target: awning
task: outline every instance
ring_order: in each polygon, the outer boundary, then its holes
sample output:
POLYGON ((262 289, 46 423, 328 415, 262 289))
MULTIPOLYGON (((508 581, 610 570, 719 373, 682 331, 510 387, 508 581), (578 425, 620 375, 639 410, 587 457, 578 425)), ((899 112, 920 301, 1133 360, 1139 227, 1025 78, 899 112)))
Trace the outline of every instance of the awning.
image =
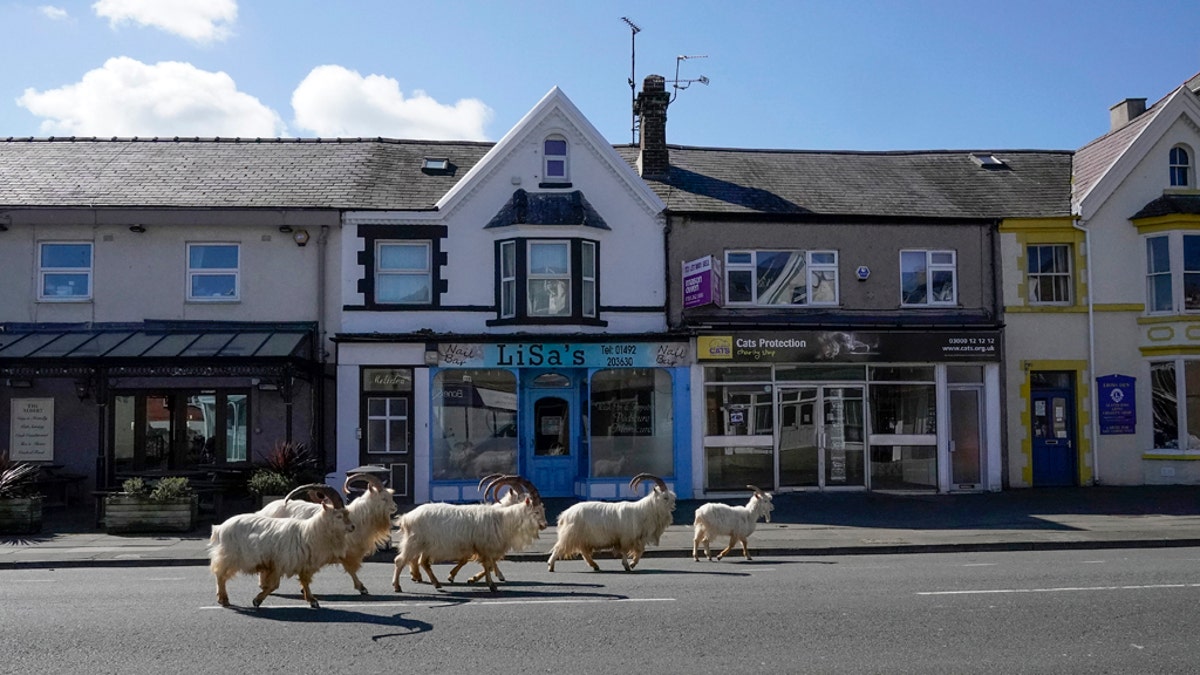
POLYGON ((311 358, 313 326, 309 324, 236 324, 181 322, 147 322, 143 324, 97 325, 0 324, 0 362, 21 359, 85 359, 108 360, 154 358, 311 358))

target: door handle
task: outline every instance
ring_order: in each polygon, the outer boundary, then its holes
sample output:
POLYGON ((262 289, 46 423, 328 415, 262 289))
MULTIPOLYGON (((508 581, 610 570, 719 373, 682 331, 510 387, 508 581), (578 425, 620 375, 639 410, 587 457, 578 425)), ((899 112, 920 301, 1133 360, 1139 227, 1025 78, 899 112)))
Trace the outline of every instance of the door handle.
POLYGON ((956 444, 954 441, 950 441, 949 446, 949 452, 954 453, 956 450, 956 444))

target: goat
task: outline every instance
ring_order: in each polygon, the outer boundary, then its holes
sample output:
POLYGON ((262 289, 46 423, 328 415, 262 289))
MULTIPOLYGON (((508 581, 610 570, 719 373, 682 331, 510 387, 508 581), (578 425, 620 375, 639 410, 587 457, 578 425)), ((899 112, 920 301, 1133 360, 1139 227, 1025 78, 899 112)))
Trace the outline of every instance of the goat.
MULTIPOLYGON (((349 495, 349 488, 354 482, 362 481, 367 484, 367 491, 346 505, 345 509, 355 527, 354 533, 347 537, 346 550, 337 561, 350 576, 354 587, 362 595, 367 595, 368 591, 357 575, 363 564, 364 559, 385 544, 390 544, 393 524, 392 517, 397 509, 394 499, 394 490, 385 487, 378 477, 370 474, 354 474, 347 477, 342 490, 349 495)), ((269 503, 256 513, 270 517, 308 518, 321 509, 322 505, 306 501, 279 499, 269 503)))
POLYGON ((282 576, 297 576, 301 586, 302 596, 314 608, 320 607, 310 588, 311 579, 319 569, 345 555, 347 535, 355 530, 340 495, 327 485, 311 484, 296 488, 288 495, 287 500, 310 490, 321 494, 323 501, 319 511, 307 518, 274 518, 252 513, 236 515, 213 527, 208 547, 211 570, 216 578, 218 604, 230 606, 225 583, 238 573, 259 574, 260 593, 252 600, 256 609, 267 596, 278 588, 282 576))
POLYGON ((497 486, 519 484, 530 492, 521 502, 505 506, 478 504, 461 505, 440 503, 425 503, 400 517, 398 525, 402 536, 399 553, 394 560, 393 589, 400 593, 399 577, 402 569, 418 560, 434 587, 440 589, 441 585, 432 572, 431 562, 477 557, 484 569, 484 576, 491 592, 498 591, 490 573, 497 561, 513 548, 525 548, 546 525, 545 508, 535 487, 520 476, 503 476, 492 483, 497 486))
MULTIPOLYGON (((497 483, 504 474, 494 473, 481 478, 477 489, 484 497, 485 503, 492 502, 494 506, 507 506, 518 502, 524 499, 527 492, 519 492, 516 488, 517 483, 497 483), (500 498, 496 500, 495 493, 498 488, 505 485, 511 488, 500 498)), ((467 556, 459 559, 448 575, 449 582, 453 583, 458 572, 471 560, 473 556, 467 556)), ((413 560, 410 564, 410 575, 413 581, 419 583, 424 582, 419 570, 420 566, 420 560, 413 560)), ((492 571, 500 582, 507 581, 496 564, 492 566, 492 571)), ((468 579, 468 583, 474 583, 485 576, 482 571, 468 579)))
POLYGON ((625 571, 631 571, 639 562, 647 544, 657 544, 666 528, 671 524, 676 498, 661 478, 647 473, 638 473, 628 484, 635 489, 644 481, 649 480, 655 483, 653 490, 637 501, 606 502, 592 501, 579 502, 564 510, 557 519, 557 540, 548 560, 548 570, 553 573, 556 560, 569 558, 579 553, 595 571, 601 570, 592 556, 596 550, 612 549, 620 558, 625 571))
POLYGON ((709 546, 710 541, 716 537, 729 536, 729 545, 718 554, 716 559, 720 560, 731 551, 736 544, 740 543, 746 560, 752 560, 749 553, 747 539, 754 531, 760 516, 769 524, 773 508, 772 495, 752 485, 746 485, 754 492, 746 506, 733 506, 716 502, 705 503, 696 510, 694 518, 694 530, 693 559, 698 562, 698 547, 703 544, 707 560, 713 560, 709 546))

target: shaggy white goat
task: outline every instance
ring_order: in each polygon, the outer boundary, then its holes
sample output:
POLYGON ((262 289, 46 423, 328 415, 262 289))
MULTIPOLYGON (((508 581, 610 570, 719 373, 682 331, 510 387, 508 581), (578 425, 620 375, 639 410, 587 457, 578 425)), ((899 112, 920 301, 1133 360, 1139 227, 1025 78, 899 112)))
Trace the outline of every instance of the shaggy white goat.
POLYGON ((557 540, 548 560, 548 570, 553 573, 556 560, 569 558, 579 553, 596 572, 600 569, 593 558, 594 551, 612 549, 620 558, 624 569, 629 572, 638 563, 648 544, 657 545, 665 529, 671 524, 676 498, 661 478, 647 473, 638 473, 630 482, 630 487, 636 489, 645 479, 655 483, 653 490, 639 500, 614 502, 586 501, 575 504, 563 511, 557 519, 557 540))
POLYGON ((725 536, 729 537, 729 545, 716 556, 719 561, 731 551, 734 546, 740 543, 746 560, 752 559, 749 553, 747 540, 756 528, 758 519, 762 516, 769 524, 773 508, 772 495, 752 485, 746 485, 754 492, 746 506, 733 506, 716 502, 707 503, 696 509, 694 521, 693 559, 698 561, 698 547, 703 545, 707 560, 713 560, 709 545, 711 539, 725 536))
POLYGON ((236 515, 213 527, 208 548, 211 570, 216 578, 218 604, 230 606, 225 583, 238 573, 259 575, 260 592, 253 600, 253 605, 258 608, 264 599, 277 588, 282 576, 298 576, 303 597, 314 608, 320 607, 310 588, 311 579, 320 568, 337 560, 345 554, 347 535, 355 530, 338 492, 325 485, 312 484, 296 488, 287 498, 312 490, 320 493, 324 500, 319 511, 309 518, 273 518, 256 514, 236 515))
MULTIPOLYGON (((524 500, 528 494, 528 490, 518 490, 519 480, 511 483, 498 482, 504 475, 495 472, 481 478, 477 489, 484 497, 485 503, 491 502, 495 507, 508 506, 524 500), (497 489, 506 486, 510 488, 500 498, 496 498, 497 489)), ((467 556, 459 559, 449 573, 448 581, 453 583, 459 571, 472 559, 478 560, 478 556, 467 556)), ((414 582, 421 583, 425 580, 419 572, 421 561, 413 560, 410 564, 410 576, 414 582)), ((496 564, 492 564, 492 571, 500 582, 507 581, 496 564)), ((468 583, 474 583, 485 577, 485 572, 481 571, 467 580, 468 583)))
POLYGON ((533 484, 518 476, 505 476, 495 482, 506 484, 518 483, 530 492, 525 499, 515 504, 497 507, 487 504, 462 505, 439 503, 425 503, 400 517, 398 526, 401 534, 400 552, 394 560, 393 589, 400 593, 399 577, 402 569, 418 560, 435 588, 442 588, 431 569, 431 562, 477 557, 484 569, 484 575, 491 591, 498 590, 490 574, 496 562, 510 550, 527 547, 547 525, 544 506, 533 484))
MULTIPOLYGON (((394 499, 394 490, 385 487, 378 477, 370 474, 354 474, 347 477, 342 490, 347 494, 351 485, 359 481, 367 483, 367 491, 346 505, 345 509, 355 527, 354 531, 347 539, 345 552, 337 561, 351 578, 354 587, 361 595, 367 595, 368 591, 357 575, 365 559, 385 544, 390 545, 393 524, 392 517, 397 509, 394 499)), ((296 500, 279 499, 269 503, 256 513, 270 517, 308 518, 313 515, 323 507, 318 503, 296 500)))

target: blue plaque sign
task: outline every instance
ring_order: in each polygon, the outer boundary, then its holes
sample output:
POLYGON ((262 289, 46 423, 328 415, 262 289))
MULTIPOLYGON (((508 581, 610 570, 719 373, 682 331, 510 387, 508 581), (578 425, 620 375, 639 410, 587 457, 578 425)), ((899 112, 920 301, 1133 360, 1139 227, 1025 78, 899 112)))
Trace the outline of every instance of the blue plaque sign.
POLYGON ((1135 377, 1115 375, 1097 377, 1097 392, 1099 408, 1098 417, 1100 434, 1134 434, 1136 430, 1135 377))

